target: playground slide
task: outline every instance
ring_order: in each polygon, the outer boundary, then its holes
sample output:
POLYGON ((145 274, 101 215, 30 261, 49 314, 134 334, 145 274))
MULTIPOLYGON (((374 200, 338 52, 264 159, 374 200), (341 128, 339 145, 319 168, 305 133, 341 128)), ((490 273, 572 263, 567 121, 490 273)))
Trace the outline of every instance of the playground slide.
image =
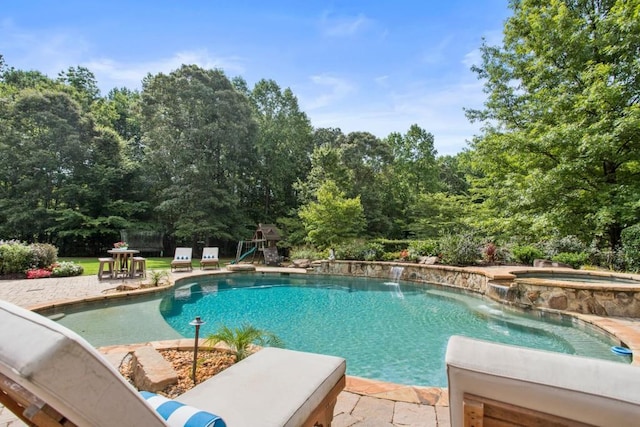
POLYGON ((231 262, 231 264, 235 264, 241 261, 246 257, 251 254, 255 252, 256 248, 257 247, 253 247, 244 253, 237 259, 231 262))

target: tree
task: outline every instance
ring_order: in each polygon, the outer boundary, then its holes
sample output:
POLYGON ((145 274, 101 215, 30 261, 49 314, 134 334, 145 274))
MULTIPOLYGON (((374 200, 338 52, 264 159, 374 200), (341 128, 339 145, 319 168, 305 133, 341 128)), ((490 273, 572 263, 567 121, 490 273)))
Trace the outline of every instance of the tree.
POLYGON ((67 93, 59 91, 24 89, 16 92, 13 98, 0 103, 1 130, 0 157, 0 205, 2 209, 0 235, 28 241, 56 243, 62 250, 72 251, 81 245, 83 252, 90 248, 97 252, 104 239, 112 239, 127 222, 124 218, 132 215, 132 209, 125 209, 122 195, 126 192, 119 161, 120 153, 119 138, 107 130, 96 130, 91 119, 67 93))
POLYGON ((100 96, 100 91, 97 85, 97 81, 94 74, 88 69, 85 67, 79 66, 77 67, 69 67, 67 71, 60 72, 58 76, 58 81, 73 89, 72 96, 78 101, 85 111, 88 111, 91 106, 100 96))
POLYGON ((344 192, 340 191, 335 182, 328 180, 317 190, 317 201, 304 206, 300 210, 299 215, 307 232, 307 241, 321 248, 326 248, 345 239, 358 237, 366 225, 363 208, 358 197, 350 199, 346 198, 344 192))
POLYGON ((601 237, 611 247, 619 246, 621 229, 639 221, 640 188, 637 184, 640 168, 640 69, 637 58, 640 47, 640 1, 604 0, 591 1, 581 0, 512 0, 513 16, 505 23, 504 40, 501 46, 482 45, 482 65, 474 69, 484 81, 488 98, 482 111, 468 111, 469 118, 484 122, 484 133, 473 142, 473 165, 481 175, 474 180, 472 193, 502 219, 507 232, 515 234, 524 225, 542 233, 576 234, 587 240, 601 237))
POLYGON ((260 212, 256 212, 256 222, 269 220, 284 216, 297 206, 298 200, 294 185, 298 178, 307 174, 311 166, 310 156, 312 151, 312 127, 305 113, 300 111, 297 99, 289 88, 282 90, 274 80, 260 80, 254 87, 250 94, 258 124, 258 133, 255 144, 257 160, 255 167, 255 179, 254 188, 256 196, 253 206, 260 208, 260 212))
POLYGON ((238 239, 246 234, 247 218, 244 202, 250 192, 254 162, 253 143, 257 128, 248 98, 234 88, 221 70, 203 70, 195 65, 185 65, 168 75, 161 74, 145 77, 141 96, 143 143, 145 147, 144 169, 151 184, 154 204, 168 234, 180 240, 194 245, 198 239, 208 243, 209 239, 238 239))
POLYGON ((434 146, 434 136, 415 124, 413 124, 405 135, 398 133, 392 133, 386 138, 392 149, 394 169, 397 179, 405 184, 415 193, 431 192, 435 191, 439 188, 438 171, 436 160, 436 156, 437 152, 434 146))

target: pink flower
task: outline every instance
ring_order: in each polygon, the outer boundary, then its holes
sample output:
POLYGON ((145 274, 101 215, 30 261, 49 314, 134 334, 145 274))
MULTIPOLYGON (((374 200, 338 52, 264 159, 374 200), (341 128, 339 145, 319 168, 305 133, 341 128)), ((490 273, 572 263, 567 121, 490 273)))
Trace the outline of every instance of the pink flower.
POLYGON ((46 278, 51 277, 52 273, 49 269, 32 269, 27 271, 26 274, 26 278, 29 279, 46 278))

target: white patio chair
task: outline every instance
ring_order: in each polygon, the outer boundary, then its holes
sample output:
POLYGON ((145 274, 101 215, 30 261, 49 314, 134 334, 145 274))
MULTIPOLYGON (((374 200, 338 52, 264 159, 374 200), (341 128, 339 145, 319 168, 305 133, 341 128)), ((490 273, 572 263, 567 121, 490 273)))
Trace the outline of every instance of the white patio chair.
POLYGON ((177 247, 175 250, 174 258, 171 262, 171 270, 173 271, 176 269, 188 269, 190 272, 192 269, 192 248, 182 247, 177 247))
POLYGON ((209 266, 213 266, 218 268, 220 267, 219 260, 219 247, 204 247, 203 250, 202 257, 200 261, 200 266, 202 270, 209 266))

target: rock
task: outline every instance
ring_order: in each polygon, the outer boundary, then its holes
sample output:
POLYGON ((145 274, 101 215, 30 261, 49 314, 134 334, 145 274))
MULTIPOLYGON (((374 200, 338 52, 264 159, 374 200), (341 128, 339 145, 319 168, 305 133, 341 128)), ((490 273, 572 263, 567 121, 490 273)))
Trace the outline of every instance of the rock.
POLYGON ((131 291, 140 289, 140 287, 139 285, 121 284, 120 286, 119 284, 116 288, 117 291, 131 291))
POLYGON ((562 292, 554 292, 549 298, 547 303, 549 308, 559 310, 566 310, 568 306, 568 299, 566 295, 562 292))
POLYGON ((297 260, 293 260, 293 263, 294 267, 299 268, 308 268, 310 265, 310 260, 308 259, 295 259, 297 260))
POLYGON ((430 265, 434 265, 439 263, 439 257, 435 256, 432 256, 428 257, 424 257, 420 258, 419 263, 421 264, 430 265))
POLYGON ((256 269, 254 265, 250 264, 231 264, 226 266, 227 271, 255 271, 256 269))
POLYGON ((133 368, 132 377, 133 382, 136 388, 140 390, 145 390, 153 392, 158 392, 178 382, 178 376, 172 366, 163 356, 150 346, 143 346, 134 350, 132 364, 133 368))
POLYGON ((573 269, 574 268, 570 265, 566 264, 544 259, 535 259, 533 265, 534 267, 551 268, 569 268, 573 269))

